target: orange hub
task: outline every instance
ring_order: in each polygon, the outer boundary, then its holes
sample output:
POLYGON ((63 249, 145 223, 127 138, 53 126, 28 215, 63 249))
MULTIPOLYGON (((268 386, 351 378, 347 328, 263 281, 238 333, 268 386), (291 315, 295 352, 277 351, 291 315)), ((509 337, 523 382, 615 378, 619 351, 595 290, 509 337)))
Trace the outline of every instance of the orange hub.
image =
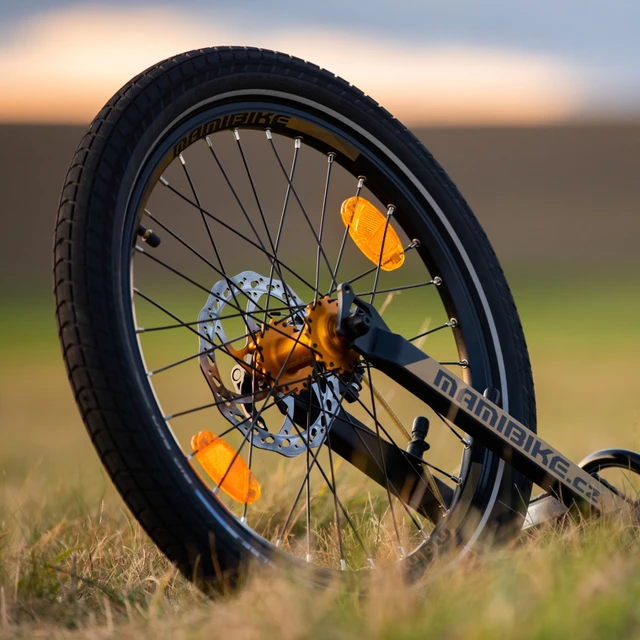
POLYGON ((245 365, 245 369, 249 372, 255 367, 260 376, 272 382, 277 380, 279 388, 297 393, 308 386, 308 380, 314 373, 314 363, 322 364, 328 370, 343 374, 352 372, 360 358, 336 332, 336 321, 338 309, 338 302, 326 296, 307 306, 304 326, 300 330, 289 320, 271 321, 256 334, 255 341, 249 337, 247 345, 242 350, 228 349, 237 358, 242 359, 249 354, 254 354, 252 365, 245 365))

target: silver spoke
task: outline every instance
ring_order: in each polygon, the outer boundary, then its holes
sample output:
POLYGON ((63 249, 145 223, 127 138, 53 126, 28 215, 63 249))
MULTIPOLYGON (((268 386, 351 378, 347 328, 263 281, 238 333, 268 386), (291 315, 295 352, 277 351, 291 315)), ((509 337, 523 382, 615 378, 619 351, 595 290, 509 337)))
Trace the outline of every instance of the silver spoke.
MULTIPOLYGON (((315 293, 315 302, 317 303, 319 295, 320 281, 320 271, 321 251, 324 228, 326 209, 332 167, 336 153, 330 152, 327 157, 328 161, 326 177, 323 198, 318 236, 318 244, 316 260, 315 293)), ((331 274, 334 281, 333 274, 331 274)))
POLYGON ((378 283, 382 262, 386 239, 391 217, 395 211, 395 207, 390 204, 387 208, 386 218, 381 247, 374 278, 373 290, 371 292, 370 303, 373 304, 377 290, 378 283))

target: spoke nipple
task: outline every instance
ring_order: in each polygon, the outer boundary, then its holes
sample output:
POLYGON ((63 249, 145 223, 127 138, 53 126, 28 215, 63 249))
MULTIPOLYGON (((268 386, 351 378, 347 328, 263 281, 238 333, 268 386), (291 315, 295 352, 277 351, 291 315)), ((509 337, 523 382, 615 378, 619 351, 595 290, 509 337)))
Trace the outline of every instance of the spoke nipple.
POLYGON ((240 142, 240 136, 238 128, 235 128, 233 131, 236 141, 240 142))
POLYGON ((185 161, 182 153, 180 153, 179 156, 180 162, 183 164, 181 165, 186 165, 186 163, 185 161))
POLYGON ((247 520, 246 516, 242 516, 240 519, 240 521, 242 524, 246 524, 247 520))
POLYGON ((469 360, 463 359, 459 361, 459 365, 463 368, 468 368, 469 366, 469 362, 467 361, 469 360))
POLYGON ((436 286, 440 286, 442 283, 442 278, 438 276, 437 275, 434 279, 433 277, 432 283, 436 286))
POLYGON ((328 159, 328 163, 330 164, 334 161, 336 154, 336 153, 332 151, 327 154, 328 159))
POLYGON ((307 555, 306 553, 306 561, 307 563, 311 563, 312 561, 312 555, 308 553, 307 555))
POLYGON ((395 207, 394 205, 390 204, 388 205, 387 206, 387 217, 391 217, 394 213, 396 208, 395 207))
POLYGON ((165 186, 169 186, 169 185, 168 181, 163 177, 165 176, 160 176, 160 182, 165 186))
POLYGON ((454 483, 459 486, 461 484, 462 480, 461 478, 456 476, 452 476, 451 478, 454 483))
POLYGON ((421 241, 418 239, 413 239, 410 244, 410 248, 417 248, 421 246, 421 241))
POLYGON ((342 558, 340 562, 341 568, 341 570, 345 571, 347 568, 346 562, 344 558, 342 558))
POLYGON ((209 136, 205 136, 207 137, 205 138, 207 143, 210 148, 214 148, 213 147, 211 140, 209 136))
POLYGON ((277 540, 275 545, 277 549, 281 547, 282 540, 281 538, 277 540))
POLYGON ((471 445, 472 444, 470 440, 464 438, 463 437, 462 442, 467 450, 471 445))
POLYGON ((406 558, 406 552, 403 546, 400 546, 399 548, 401 555, 402 558, 406 558))
POLYGON ((294 141, 294 148, 296 149, 300 149, 301 147, 301 145, 302 137, 296 137, 294 141))
POLYGON ((150 372, 148 372, 147 375, 148 378, 152 377, 154 375, 152 371, 150 372))
POLYGON ((270 128, 266 128, 265 131, 266 136, 268 140, 272 140, 272 134, 270 128))
POLYGON ((366 176, 361 175, 359 176, 358 177, 358 186, 363 186, 367 179, 366 176))
POLYGON ((451 318, 447 324, 452 328, 454 328, 458 326, 458 322, 456 318, 451 318))
POLYGON ((373 559, 372 558, 368 558, 368 561, 371 568, 375 568, 375 564, 373 559))

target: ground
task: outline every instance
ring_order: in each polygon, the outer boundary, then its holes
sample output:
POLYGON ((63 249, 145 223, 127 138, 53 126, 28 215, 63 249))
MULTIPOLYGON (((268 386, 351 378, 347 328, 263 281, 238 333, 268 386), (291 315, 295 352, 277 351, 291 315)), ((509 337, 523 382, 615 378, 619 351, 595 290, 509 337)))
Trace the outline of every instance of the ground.
MULTIPOLYGON (((137 525, 105 476, 79 419, 64 372, 52 322, 52 303, 48 297, 6 294, 0 319, 3 351, 0 367, 0 422, 2 433, 0 496, 0 637, 295 638, 299 637, 446 638, 600 638, 631 637, 640 634, 640 546, 636 528, 621 520, 553 527, 524 536, 512 545, 454 564, 443 564, 412 589, 391 580, 377 586, 365 600, 337 588, 320 593, 302 588, 288 577, 256 573, 240 594, 209 601, 175 572, 137 525)), ((640 355, 638 268, 620 266, 601 271, 585 266, 558 265, 543 269, 523 266, 507 268, 530 347, 539 407, 539 432, 574 460, 605 446, 640 448, 640 397, 638 393, 637 360, 640 355)))

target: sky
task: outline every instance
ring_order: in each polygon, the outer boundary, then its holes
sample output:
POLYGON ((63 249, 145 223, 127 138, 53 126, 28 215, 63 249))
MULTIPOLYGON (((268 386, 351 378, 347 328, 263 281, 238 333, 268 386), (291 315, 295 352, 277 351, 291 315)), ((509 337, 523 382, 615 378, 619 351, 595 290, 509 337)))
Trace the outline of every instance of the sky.
POLYGON ((489 124, 532 124, 598 117, 632 117, 640 115, 640 3, 635 0, 539 0, 535 2, 496 0, 397 0, 393 2, 333 0, 238 0, 222 3, 215 0, 82 2, 59 0, 0 0, 0 122, 87 123, 118 88, 141 70, 166 57, 189 49, 222 44, 254 45, 281 50, 310 60, 349 80, 410 125, 489 124))

